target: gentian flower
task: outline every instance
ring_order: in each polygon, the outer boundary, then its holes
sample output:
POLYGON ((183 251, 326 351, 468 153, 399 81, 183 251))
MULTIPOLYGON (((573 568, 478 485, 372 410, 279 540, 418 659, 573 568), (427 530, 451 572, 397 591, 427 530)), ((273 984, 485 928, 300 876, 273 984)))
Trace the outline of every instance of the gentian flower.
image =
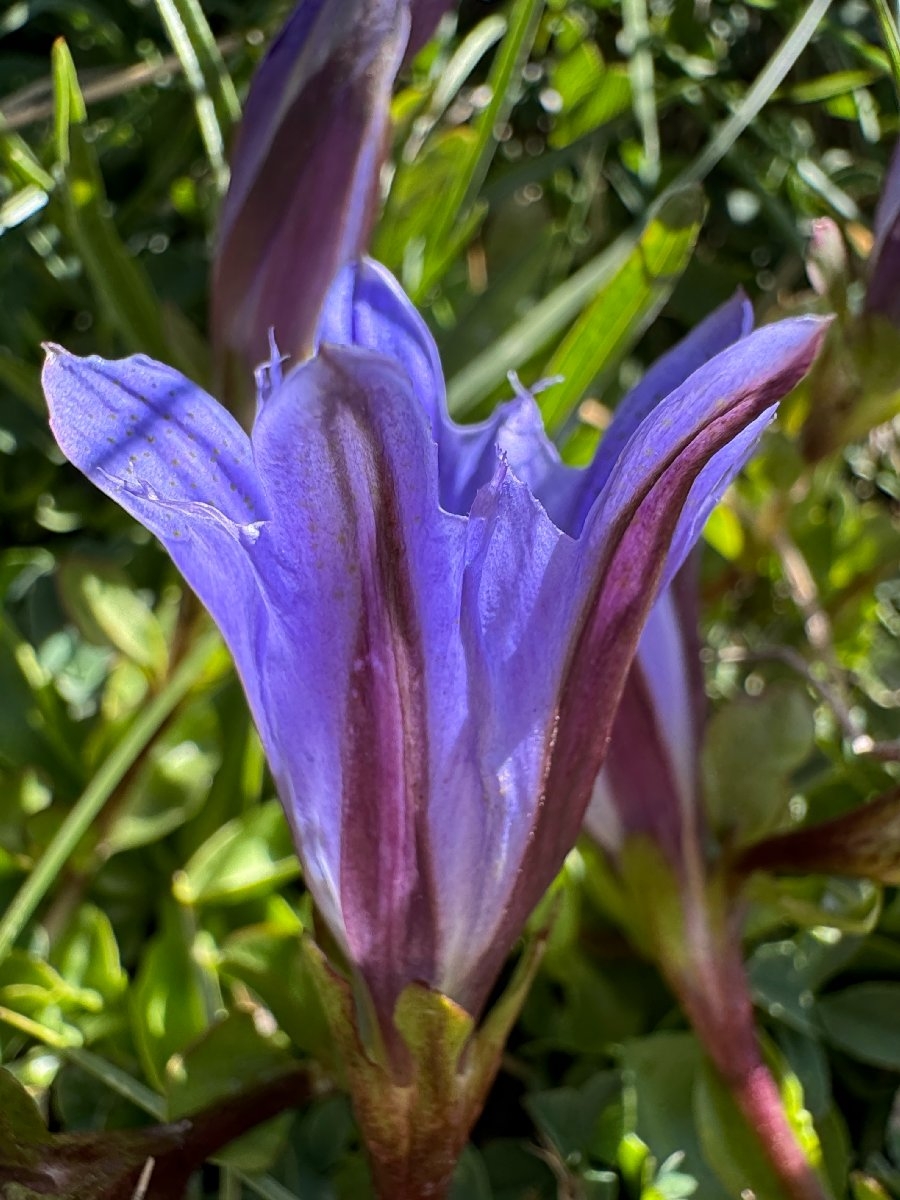
MULTIPOLYGON (((706 717, 706 703, 700 655, 697 559, 693 554, 659 596, 649 614, 617 710, 608 751, 585 818, 585 831, 605 852, 622 886, 624 909, 633 916, 635 930, 648 953, 655 958, 686 1011, 710 1057, 757 1136, 775 1174, 792 1200, 822 1200, 826 1194, 785 1116, 779 1089, 762 1055, 755 1031, 752 1002, 741 955, 740 910, 710 862, 702 798, 700 760, 706 717)), ((711 353, 748 334, 753 322, 750 306, 738 297, 706 321, 707 340, 701 348, 696 332, 680 345, 680 374, 687 374, 711 353)))
POLYGON ((679 998, 709 1056, 756 1137, 775 1176, 789 1200, 825 1200, 827 1193, 785 1115, 780 1089, 764 1059, 755 1030, 752 999, 741 955, 741 909, 709 859, 701 792, 700 759, 705 720, 705 700, 699 647, 696 561, 690 559, 651 610, 616 714, 609 751, 584 822, 587 833, 604 849, 623 888, 623 908, 631 914, 637 934, 679 998))
POLYGON ((323 298, 339 267, 365 250, 378 209, 380 172, 389 151, 390 105, 395 79, 404 58, 425 44, 451 0, 301 0, 269 49, 252 82, 232 155, 232 177, 220 220, 213 271, 212 329, 219 372, 226 394, 239 399, 254 368, 268 353, 268 329, 277 326, 282 350, 303 357, 310 351, 323 298))
MULTIPOLYGON (((606 748, 620 694, 652 599, 680 567, 720 492, 747 457, 781 396, 809 369, 824 329, 816 317, 784 321, 748 335, 718 355, 709 323, 649 375, 621 407, 591 467, 566 469, 545 437, 533 397, 523 392, 478 427, 458 427, 448 418, 438 354, 429 332, 394 280, 374 263, 362 261, 342 269, 326 298, 313 356, 285 372, 277 351, 258 375, 259 410, 249 436, 220 404, 176 371, 142 357, 110 362, 50 348, 43 378, 54 432, 66 457, 159 538, 218 624, 235 660, 298 846, 307 885, 370 1003, 387 1073, 377 1117, 355 1096, 383 1195, 439 1195, 477 1112, 477 1102, 462 1104, 458 1118, 436 1100, 431 1124, 408 1098, 416 1080, 434 1069, 398 1030, 396 1015, 411 990, 426 991, 477 1021, 514 941, 576 839, 606 748), (441 1187, 435 1183, 436 1140, 443 1139, 441 1187), (403 1109, 406 1133, 384 1128, 403 1109)), ((443 1087, 466 1087, 462 1068, 448 1070, 443 1087)), ((733 305, 712 323, 744 321, 733 305)))

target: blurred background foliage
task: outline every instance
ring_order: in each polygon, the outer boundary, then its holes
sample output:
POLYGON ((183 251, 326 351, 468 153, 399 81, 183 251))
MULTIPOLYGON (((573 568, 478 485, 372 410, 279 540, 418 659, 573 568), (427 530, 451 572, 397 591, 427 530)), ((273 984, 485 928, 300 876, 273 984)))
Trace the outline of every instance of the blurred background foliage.
MULTIPOLYGON (((195 1177, 194 1197, 364 1197, 366 1171, 347 1104, 318 1064, 324 1029, 298 949, 298 932, 315 924, 283 817, 227 656, 156 543, 63 463, 49 436, 38 383, 41 341, 57 340, 78 353, 153 353, 204 379, 208 264, 231 126, 254 67, 289 6, 265 0, 13 0, 0 13, 0 1063, 33 1096, 52 1130, 120 1129, 193 1111, 308 1057, 314 1100, 243 1138, 195 1177)), ((470 420, 508 392, 507 369, 529 382, 564 375, 540 396, 549 426, 572 461, 585 461, 621 392, 692 324, 742 286, 762 319, 832 305, 809 288, 804 261, 813 218, 833 217, 847 242, 837 340, 851 330, 862 302, 874 207, 898 128, 898 92, 877 4, 861 0, 591 0, 466 0, 404 76, 395 103, 396 145, 374 252, 402 278, 439 338, 455 412, 470 420)), ((704 564, 706 666, 714 713, 706 749, 706 797, 713 828, 725 844, 843 812, 897 785, 900 724, 900 454, 894 385, 848 429, 828 406, 826 375, 788 403, 782 423, 708 526, 704 564), (802 423, 828 431, 826 456, 803 455, 802 423)), ((745 1136, 657 972, 641 958, 601 856, 586 843, 569 857, 551 946, 457 1180, 456 1200, 560 1197, 737 1200, 742 1180, 760 1178, 759 1200, 772 1198, 745 1136)), ((748 908, 747 951, 759 1020, 790 1109, 824 1157, 837 1197, 900 1197, 900 898, 893 889, 818 877, 759 881, 748 908)), ((885 327, 877 367, 890 379, 900 334, 885 327)))

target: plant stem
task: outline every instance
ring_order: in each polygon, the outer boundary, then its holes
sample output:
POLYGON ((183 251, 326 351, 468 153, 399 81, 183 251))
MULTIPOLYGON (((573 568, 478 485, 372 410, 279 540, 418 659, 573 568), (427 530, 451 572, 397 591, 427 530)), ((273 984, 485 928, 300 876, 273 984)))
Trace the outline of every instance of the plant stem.
POLYGON ((307 1068, 301 1066, 242 1093, 227 1098, 186 1119, 136 1130, 50 1136, 36 1148, 27 1165, 0 1162, 0 1192, 6 1184, 14 1182, 44 1194, 52 1182, 54 1195, 63 1200, 123 1200, 137 1196, 144 1200, 182 1200, 193 1173, 226 1145, 288 1109, 307 1103, 313 1092, 307 1068))
POLYGON ((125 775, 174 709, 178 706, 207 668, 211 656, 220 644, 218 635, 209 634, 199 640, 151 704, 139 715, 99 769, 63 822, 0 920, 0 962, 6 957, 82 838, 86 834, 125 775))
POLYGON ((709 1058, 756 1139, 787 1200, 830 1200, 829 1193, 811 1164, 787 1116, 778 1084, 764 1058, 755 1027, 751 996, 742 957, 739 933, 733 920, 720 922, 700 900, 685 905, 694 911, 687 914, 690 944, 696 950, 680 963, 665 962, 665 949, 661 952, 663 970, 679 998, 709 1058))

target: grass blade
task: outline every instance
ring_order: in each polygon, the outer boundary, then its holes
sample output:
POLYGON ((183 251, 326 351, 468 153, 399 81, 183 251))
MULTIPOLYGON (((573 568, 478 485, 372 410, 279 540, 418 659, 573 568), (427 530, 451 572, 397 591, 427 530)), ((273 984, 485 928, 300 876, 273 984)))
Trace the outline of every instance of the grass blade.
POLYGON ((163 360, 167 360, 167 346, 162 327, 159 302, 144 271, 125 246, 107 209, 107 200, 96 154, 85 138, 83 128, 87 114, 72 58, 65 42, 60 38, 54 45, 52 55, 55 101, 55 133, 57 153, 62 175, 62 192, 69 233, 96 293, 98 302, 113 327, 117 329, 130 350, 141 350, 163 360))
POLYGON ((616 366, 664 305, 691 258, 706 208, 700 189, 695 187, 669 197, 652 214, 637 244, 615 273, 604 283, 553 354, 542 375, 563 377, 561 382, 548 389, 540 399, 547 431, 557 435, 595 377, 616 366))
POLYGON ((172 46, 180 62, 193 96, 196 116, 204 146, 220 192, 224 193, 229 176, 225 153, 225 141, 228 129, 239 116, 240 108, 236 92, 214 38, 202 10, 195 0, 156 0, 156 6, 172 46))
POLYGON ((217 634, 208 634, 199 640, 172 675, 167 684, 139 716, 117 744, 66 817, 0 920, 0 962, 4 959, 54 883, 58 875, 127 772, 142 754, 164 722, 205 672, 213 655, 219 652, 221 644, 217 634))

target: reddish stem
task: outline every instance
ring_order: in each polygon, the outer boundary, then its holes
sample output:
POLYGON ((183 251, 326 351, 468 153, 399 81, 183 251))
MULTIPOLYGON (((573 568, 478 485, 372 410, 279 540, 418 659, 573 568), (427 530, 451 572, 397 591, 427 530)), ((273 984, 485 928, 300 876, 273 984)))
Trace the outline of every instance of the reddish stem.
POLYGON ((711 930, 709 913, 695 914, 695 920, 705 926, 700 937, 692 943, 696 951, 687 970, 668 966, 665 971, 708 1055, 751 1130, 755 1133, 766 1159, 782 1187, 787 1200, 830 1200, 828 1192, 807 1158, 786 1115, 779 1087, 765 1062, 756 1032, 751 996, 740 949, 740 940, 736 929, 711 930))

